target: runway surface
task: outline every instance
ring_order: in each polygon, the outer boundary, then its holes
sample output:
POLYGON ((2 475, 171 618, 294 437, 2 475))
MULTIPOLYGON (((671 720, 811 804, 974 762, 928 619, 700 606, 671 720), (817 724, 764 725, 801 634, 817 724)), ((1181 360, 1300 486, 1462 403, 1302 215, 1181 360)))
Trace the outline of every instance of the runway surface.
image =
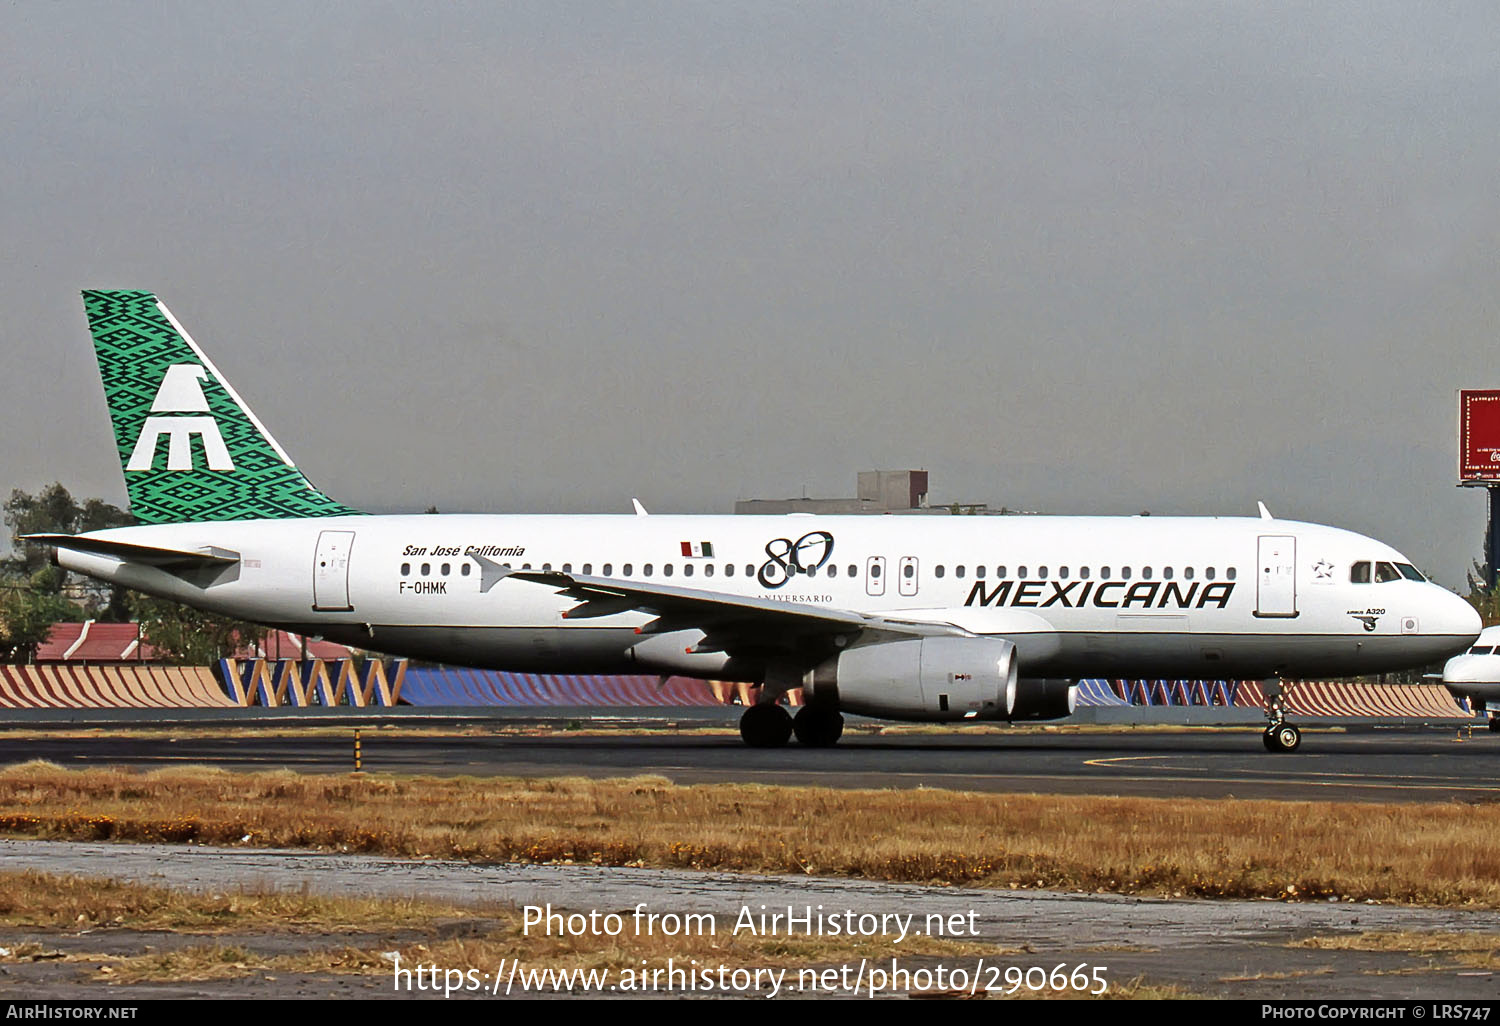
MULTIPOLYGON (((1500 802, 1500 736, 1481 731, 1460 742, 1452 729, 1305 731, 1302 749, 1294 754, 1267 754, 1255 730, 1096 730, 1054 733, 897 735, 858 734, 832 749, 748 749, 736 737, 702 732, 604 735, 427 735, 395 727, 361 731, 365 771, 440 775, 613 777, 653 774, 684 784, 725 781, 860 788, 937 788, 1005 792, 1379 801, 1500 802)), ((250 730, 221 735, 139 738, 112 736, 0 735, 0 766, 41 758, 64 766, 121 765, 147 768, 198 763, 234 770, 286 768, 309 772, 345 772, 353 769, 353 730, 343 734, 277 738, 250 730)))

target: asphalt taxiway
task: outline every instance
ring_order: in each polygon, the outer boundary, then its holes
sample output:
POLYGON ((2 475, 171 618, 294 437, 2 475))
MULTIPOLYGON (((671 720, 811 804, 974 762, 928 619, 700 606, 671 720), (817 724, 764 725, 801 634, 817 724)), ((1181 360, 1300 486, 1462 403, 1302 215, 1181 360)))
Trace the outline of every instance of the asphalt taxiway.
MULTIPOLYGON (((599 778, 656 774, 678 783, 737 782, 865 788, 937 788, 1001 792, 1375 801, 1461 801, 1479 804, 1500 801, 1500 734, 1444 728, 1307 730, 1298 753, 1268 754, 1256 729, 1186 730, 1116 729, 914 734, 854 733, 834 748, 749 749, 731 734, 703 731, 632 733, 565 732, 536 734, 397 727, 360 730, 363 770, 411 774, 539 777, 577 775, 599 778)), ((116 765, 149 768, 196 763, 238 771, 282 768, 323 774, 353 770, 354 729, 295 736, 249 729, 208 733, 190 730, 155 736, 36 731, 0 731, 0 766, 40 758, 66 767, 116 765)))

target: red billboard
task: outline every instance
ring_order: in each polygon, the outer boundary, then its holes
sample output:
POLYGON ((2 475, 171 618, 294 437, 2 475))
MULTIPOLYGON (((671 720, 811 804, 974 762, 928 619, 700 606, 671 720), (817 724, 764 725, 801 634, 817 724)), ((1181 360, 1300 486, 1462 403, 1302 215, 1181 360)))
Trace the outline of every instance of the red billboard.
POLYGON ((1500 390, 1461 390, 1459 426, 1459 475, 1461 484, 1500 484, 1500 390))

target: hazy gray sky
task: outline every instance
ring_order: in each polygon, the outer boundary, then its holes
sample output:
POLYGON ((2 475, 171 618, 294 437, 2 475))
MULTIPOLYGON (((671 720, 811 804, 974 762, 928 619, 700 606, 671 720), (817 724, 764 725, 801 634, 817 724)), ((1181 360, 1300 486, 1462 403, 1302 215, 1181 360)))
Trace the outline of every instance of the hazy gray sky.
POLYGON ((1058 512, 1252 513, 1260 498, 1278 515, 1338 524, 1386 539, 1455 588, 1483 541, 1483 494, 1455 488, 1456 388, 1495 386, 1500 265, 1500 6, 1488 3, 1072 2, 938 4, 13 3, 0 14, 0 235, 3 257, 0 490, 63 481, 77 494, 125 498, 77 291, 88 286, 154 288, 318 485, 373 511, 627 512, 632 494, 658 512, 728 512, 736 498, 852 494, 858 469, 926 467, 935 497, 1058 512))

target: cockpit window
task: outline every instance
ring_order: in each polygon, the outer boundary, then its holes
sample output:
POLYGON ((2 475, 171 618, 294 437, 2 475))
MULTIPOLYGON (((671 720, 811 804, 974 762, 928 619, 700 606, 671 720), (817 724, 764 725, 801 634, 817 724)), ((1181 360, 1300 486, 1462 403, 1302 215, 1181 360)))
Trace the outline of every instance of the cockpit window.
POLYGON ((1405 579, 1421 582, 1425 580, 1424 576, 1412 565, 1403 563, 1399 563, 1395 565, 1405 579))
POLYGON ((1490 655, 1494 653, 1494 646, 1474 646, 1469 650, 1467 654, 1476 655, 1490 655))
POLYGON ((1376 564, 1376 583, 1382 583, 1401 580, 1401 575, 1393 563, 1381 561, 1376 564))
POLYGON ((1366 561, 1354 563, 1351 568, 1350 579, 1351 583, 1371 583, 1371 563, 1366 561))

